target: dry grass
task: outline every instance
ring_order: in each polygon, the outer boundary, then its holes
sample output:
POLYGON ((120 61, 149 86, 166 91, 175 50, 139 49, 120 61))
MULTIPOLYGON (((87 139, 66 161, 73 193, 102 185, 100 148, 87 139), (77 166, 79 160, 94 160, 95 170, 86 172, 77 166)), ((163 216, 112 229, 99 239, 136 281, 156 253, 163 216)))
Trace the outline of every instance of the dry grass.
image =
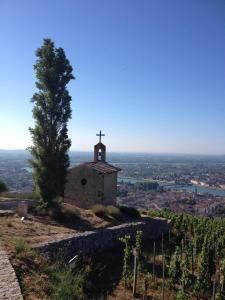
POLYGON ((22 199, 20 200, 27 199, 37 199, 37 195, 36 197, 35 193, 31 192, 22 192, 24 193, 18 192, 11 192, 7 191, 9 192, 4 192, 0 193, 0 201, 2 196, 2 198, 18 199, 22 199))
POLYGON ((66 204, 64 208, 66 214, 71 216, 75 216, 72 224, 68 225, 57 220, 53 220, 51 217, 47 216, 42 216, 44 217, 29 215, 22 223, 20 218, 16 215, 12 216, 0 216, 0 224, 1 240, 5 245, 7 250, 12 253, 14 248, 13 240, 16 238, 22 238, 30 245, 31 245, 54 240, 57 238, 63 238, 69 236, 78 232, 82 232, 88 230, 110 226, 112 225, 112 223, 101 219, 96 216, 91 210, 85 210, 74 207, 70 205, 66 204))
MULTIPOLYGON (((149 288, 146 294, 144 299, 143 292, 140 288, 140 286, 137 290, 137 292, 136 297, 133 297, 132 292, 133 291, 129 290, 125 289, 123 285, 121 284, 118 285, 114 291, 110 296, 108 296, 107 300, 118 300, 118 299, 122 300, 139 299, 153 300, 158 300, 162 299, 162 297, 161 282, 158 282, 158 286, 156 286, 153 288, 149 288)), ((165 287, 164 295, 164 299, 167 300, 174 300, 175 298, 175 293, 166 288, 165 287)))
POLYGON ((105 218, 107 215, 107 210, 105 206, 100 204, 97 204, 93 206, 92 209, 92 210, 97 217, 101 218, 105 218))
POLYGON ((107 210, 108 214, 117 220, 121 220, 122 219, 122 215, 120 209, 117 207, 110 205, 108 207, 107 205, 107 210))

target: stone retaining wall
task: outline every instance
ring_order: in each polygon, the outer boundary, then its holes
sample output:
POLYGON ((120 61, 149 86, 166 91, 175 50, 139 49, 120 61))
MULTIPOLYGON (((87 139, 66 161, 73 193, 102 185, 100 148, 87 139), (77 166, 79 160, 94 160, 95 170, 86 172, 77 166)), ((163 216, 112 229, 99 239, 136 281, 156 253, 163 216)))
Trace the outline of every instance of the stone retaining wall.
POLYGON ((147 217, 143 218, 142 217, 140 222, 129 223, 121 225, 108 228, 100 229, 93 231, 87 231, 83 233, 75 234, 74 235, 60 240, 56 240, 52 242, 35 245, 32 247, 43 253, 47 254, 50 259, 61 259, 68 262, 72 258, 77 254, 88 255, 92 256, 96 254, 104 251, 111 248, 121 245, 119 238, 125 235, 130 235, 132 240, 134 240, 137 231, 140 230, 143 232, 143 238, 148 239, 155 240, 161 238, 162 233, 166 234, 170 228, 170 223, 168 220, 157 218, 150 218, 147 217))
POLYGON ((23 300, 23 296, 22 296, 19 284, 14 270, 10 262, 6 253, 0 244, 0 299, 3 300, 23 300))
POLYGON ((18 203, 22 201, 28 203, 28 207, 30 207, 36 203, 37 201, 38 200, 28 199, 6 199, 2 200, 1 198, 0 203, 0 210, 12 210, 16 211, 18 206, 18 203))

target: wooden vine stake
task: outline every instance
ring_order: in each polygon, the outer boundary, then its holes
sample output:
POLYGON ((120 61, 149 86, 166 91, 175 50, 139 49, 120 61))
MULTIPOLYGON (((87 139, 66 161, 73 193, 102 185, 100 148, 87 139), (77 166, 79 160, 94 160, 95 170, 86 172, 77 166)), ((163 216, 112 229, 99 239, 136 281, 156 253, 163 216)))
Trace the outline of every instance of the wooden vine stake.
POLYGON ((184 246, 184 239, 182 239, 181 242, 181 256, 183 260, 184 246))
POLYGON ((155 283, 155 263, 156 249, 155 241, 154 240, 153 247, 153 280, 155 283))
POLYGON ((215 300, 216 288, 216 279, 214 275, 213 284, 213 300, 215 300))
POLYGON ((163 261, 163 266, 162 273, 163 271, 162 275, 163 279, 162 277, 162 298, 160 299, 164 300, 164 295, 165 281, 165 256, 164 253, 162 257, 163 261))
POLYGON ((194 273, 194 254, 193 251, 194 253, 193 245, 191 242, 191 273, 193 277, 194 273))

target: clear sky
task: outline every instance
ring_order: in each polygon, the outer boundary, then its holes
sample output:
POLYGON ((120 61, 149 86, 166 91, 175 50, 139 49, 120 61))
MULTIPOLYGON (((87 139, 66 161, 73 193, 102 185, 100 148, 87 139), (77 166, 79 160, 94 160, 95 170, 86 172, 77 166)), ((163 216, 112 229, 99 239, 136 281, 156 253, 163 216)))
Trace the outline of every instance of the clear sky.
POLYGON ((101 129, 107 135, 103 140, 109 151, 136 152, 167 152, 221 154, 225 154, 225 0, 66 0, 0 0, 0 33, 1 38, 0 59, 0 149, 23 149, 31 144, 28 127, 33 125, 30 99, 36 90, 33 66, 35 62, 35 50, 42 45, 43 38, 52 38, 56 47, 63 47, 74 69, 75 80, 70 83, 69 88, 72 99, 73 117, 69 124, 69 134, 72 140, 72 150, 91 150, 97 141, 96 133, 101 129))

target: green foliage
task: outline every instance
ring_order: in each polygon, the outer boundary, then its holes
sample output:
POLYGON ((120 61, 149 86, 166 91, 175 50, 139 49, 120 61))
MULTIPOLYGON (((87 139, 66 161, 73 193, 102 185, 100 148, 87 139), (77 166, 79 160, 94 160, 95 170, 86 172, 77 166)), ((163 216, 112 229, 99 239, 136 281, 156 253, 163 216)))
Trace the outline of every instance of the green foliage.
POLYGON ((141 273, 143 269, 144 259, 142 252, 142 241, 143 233, 142 231, 138 231, 136 232, 135 241, 135 248, 137 252, 138 256, 138 273, 141 273))
POLYGON ((145 275, 144 273, 142 288, 142 291, 144 295, 146 294, 148 290, 151 286, 152 281, 153 279, 152 280, 152 276, 148 271, 145 275))
POLYGON ((46 267, 45 272, 49 277, 52 292, 51 293, 51 299, 59 300, 64 299, 87 299, 86 295, 89 290, 90 284, 89 276, 92 269, 88 266, 84 266, 81 261, 75 268, 71 268, 71 267, 60 262, 59 263, 55 263, 46 267))
POLYGON ((132 249, 130 243, 130 236, 128 235, 125 236, 119 239, 123 244, 124 242, 123 257, 123 266, 122 279, 123 284, 124 282, 125 287, 127 287, 131 285, 132 275, 131 261, 132 257, 132 249))
POLYGON ((222 260, 220 264, 220 271, 219 269, 220 273, 220 283, 222 291, 223 291, 225 283, 225 258, 223 259, 222 260))
POLYGON ((24 252, 30 251, 31 249, 30 247, 24 239, 25 238, 19 237, 17 238, 15 238, 14 241, 13 241, 16 254, 18 254, 24 252))
POLYGON ((139 231, 136 232, 135 243, 135 247, 138 254, 140 257, 142 254, 142 240, 143 232, 139 230, 139 231))
POLYGON ((218 291, 215 296, 215 300, 225 300, 225 297, 221 291, 218 291))
POLYGON ((0 178, 0 193, 8 191, 8 188, 5 182, 0 178))
POLYGON ((184 252, 182 261, 181 262, 181 284, 184 292, 187 288, 188 288, 191 282, 190 279, 189 272, 189 268, 188 257, 187 252, 184 252))
POLYGON ((182 290, 180 290, 177 294, 176 296, 176 300, 189 300, 190 298, 187 292, 186 292, 182 290))
POLYGON ((176 247, 175 253, 172 256, 169 266, 168 270, 168 274, 170 281, 173 285, 179 282, 182 273, 181 266, 181 252, 179 247, 176 247))
POLYGON ((60 268, 57 273, 54 274, 55 280, 54 278, 53 291, 54 299, 58 300, 65 299, 76 299, 76 297, 80 297, 85 294, 85 289, 87 282, 87 274, 84 272, 78 272, 74 273, 70 268, 64 269, 60 268))
POLYGON ((39 201, 39 202, 34 204, 34 205, 31 206, 30 211, 35 215, 42 216, 46 216, 47 214, 47 203, 43 201, 39 201))
POLYGON ((121 213, 128 217, 136 219, 140 218, 140 214, 138 210, 132 207, 122 206, 120 206, 120 209, 121 213))
POLYGON ((209 270, 209 258, 206 243, 204 243, 203 246, 200 256, 199 260, 199 264, 197 280, 195 286, 195 291, 198 293, 204 293, 209 289, 211 281, 211 278, 209 270))
POLYGON ((57 201, 60 196, 63 196, 66 180, 67 169, 69 166, 69 159, 68 152, 71 142, 68 136, 67 124, 71 116, 71 98, 66 86, 74 77, 72 74, 72 68, 62 48, 55 48, 54 43, 49 39, 44 39, 43 46, 36 51, 37 60, 34 66, 37 80, 36 85, 39 91, 33 95, 32 100, 34 104, 33 113, 35 124, 34 128, 29 128, 34 146, 29 148, 33 158, 30 162, 33 170, 33 178, 35 186, 35 192, 40 198, 42 202, 47 203, 48 208, 52 206, 54 201, 57 201))

